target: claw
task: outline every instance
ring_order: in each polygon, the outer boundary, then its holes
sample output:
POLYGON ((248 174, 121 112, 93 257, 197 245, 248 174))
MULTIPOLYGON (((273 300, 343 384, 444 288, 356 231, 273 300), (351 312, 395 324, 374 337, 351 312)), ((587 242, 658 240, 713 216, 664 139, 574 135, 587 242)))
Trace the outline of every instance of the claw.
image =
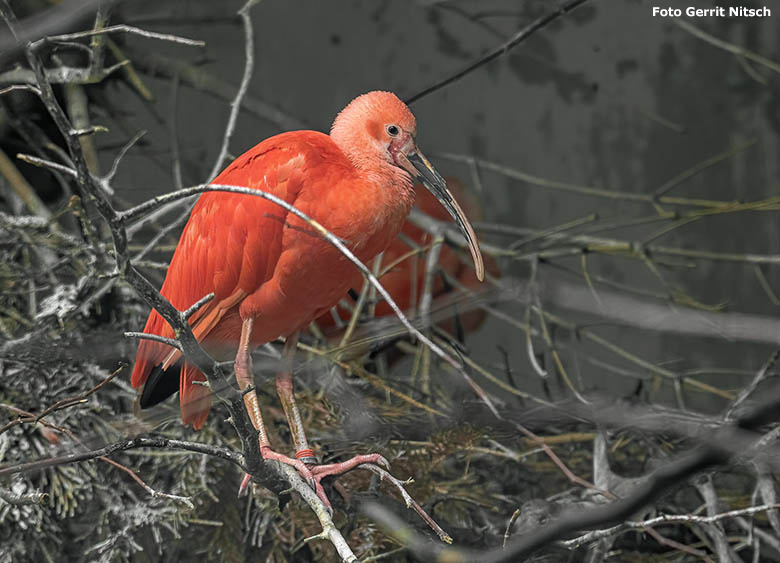
POLYGON ((272 459, 284 464, 292 466, 307 483, 312 489, 316 491, 317 481, 312 472, 307 465, 300 460, 291 458, 285 455, 272 451, 268 446, 261 447, 262 459, 272 459))
POLYGON ((294 460, 298 462, 294 466, 297 471, 312 489, 316 491, 317 481, 315 477, 312 473, 310 469, 305 463, 296 460, 294 460))
MULTIPOLYGON (((333 511, 331 504, 321 484, 321 480, 327 476, 339 475, 348 472, 362 464, 369 463, 380 465, 389 471, 390 465, 388 460, 379 454, 357 455, 344 462, 322 465, 308 465, 301 460, 292 458, 274 451, 269 446, 261 446, 261 454, 264 459, 272 459, 293 467, 314 491, 332 517, 333 511)), ((250 481, 250 476, 246 474, 239 489, 239 495, 244 495, 250 481)))
POLYGON ((248 488, 251 478, 251 474, 245 473, 241 483, 239 487, 238 494, 238 498, 245 496, 248 492, 248 488))

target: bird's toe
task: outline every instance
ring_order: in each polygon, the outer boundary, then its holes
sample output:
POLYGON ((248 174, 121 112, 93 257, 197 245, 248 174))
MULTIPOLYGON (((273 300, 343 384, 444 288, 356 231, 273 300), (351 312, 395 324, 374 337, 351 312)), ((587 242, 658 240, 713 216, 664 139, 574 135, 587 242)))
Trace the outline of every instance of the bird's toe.
POLYGON ((389 471, 390 469, 390 464, 389 462, 384 456, 377 454, 377 458, 376 463, 384 468, 389 471))

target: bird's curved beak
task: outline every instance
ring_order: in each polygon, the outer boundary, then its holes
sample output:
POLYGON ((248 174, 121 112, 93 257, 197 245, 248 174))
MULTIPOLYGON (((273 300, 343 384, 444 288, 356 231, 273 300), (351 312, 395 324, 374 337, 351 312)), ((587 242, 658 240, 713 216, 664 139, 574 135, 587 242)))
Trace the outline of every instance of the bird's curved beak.
POLYGON ((411 174, 416 181, 420 182, 432 193, 455 220, 466 240, 474 263, 476 276, 481 282, 484 278, 484 266, 476 235, 467 217, 447 187, 444 179, 434 168, 428 160, 417 148, 413 147, 412 151, 404 154, 405 158, 399 159, 401 167, 411 174))

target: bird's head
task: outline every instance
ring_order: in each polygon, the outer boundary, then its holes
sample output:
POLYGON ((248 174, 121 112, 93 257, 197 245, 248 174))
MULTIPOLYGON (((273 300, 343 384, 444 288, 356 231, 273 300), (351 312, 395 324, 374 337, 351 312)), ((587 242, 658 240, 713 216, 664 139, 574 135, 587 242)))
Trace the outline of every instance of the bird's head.
POLYGON ((475 266, 476 275, 481 281, 484 276, 484 267, 476 236, 465 214, 448 189, 445 181, 418 148, 416 144, 417 127, 415 118, 405 103, 391 92, 373 91, 357 97, 340 112, 333 123, 330 136, 357 168, 384 177, 400 177, 410 189, 414 182, 422 183, 452 216, 460 228, 468 244, 475 266))

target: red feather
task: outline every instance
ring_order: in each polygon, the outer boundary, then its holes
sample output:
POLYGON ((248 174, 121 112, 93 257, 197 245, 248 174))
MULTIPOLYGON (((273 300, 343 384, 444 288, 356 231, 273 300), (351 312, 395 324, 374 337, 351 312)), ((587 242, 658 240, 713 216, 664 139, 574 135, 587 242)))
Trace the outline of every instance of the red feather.
MULTIPOLYGON (((209 353, 225 361, 235 354, 243 315, 257 316, 251 344, 258 345, 291 334, 334 305, 361 278, 358 269, 300 218, 264 198, 224 192, 209 192, 201 195, 193 210, 172 259, 161 293, 178 309, 184 310, 212 291, 216 297, 189 319, 197 338, 209 353)), ((411 206, 412 191, 405 196, 410 200, 398 206, 398 191, 366 189, 367 182, 328 135, 311 131, 296 131, 268 138, 234 161, 212 183, 247 187, 268 192, 297 207, 341 238, 364 262, 383 250, 396 234, 411 206)), ((206 419, 211 402, 208 388, 193 382, 206 380, 198 369, 184 361, 180 376, 180 396, 183 421, 199 429, 206 419)), ((134 387, 143 386, 153 368, 161 364, 167 370, 181 357, 179 352, 163 344, 144 339, 139 346, 131 382, 134 387)), ((157 312, 152 310, 143 332, 174 338, 173 331, 157 312)))

